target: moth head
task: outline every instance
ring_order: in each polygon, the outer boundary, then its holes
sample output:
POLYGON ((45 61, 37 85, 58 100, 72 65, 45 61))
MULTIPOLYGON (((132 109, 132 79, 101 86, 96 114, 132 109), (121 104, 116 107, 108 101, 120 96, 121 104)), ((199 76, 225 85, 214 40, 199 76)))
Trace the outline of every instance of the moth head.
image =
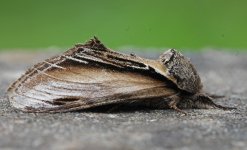
POLYGON ((167 78, 177 85, 178 88, 191 93, 196 93, 202 89, 202 85, 201 80, 195 68, 192 64, 189 59, 184 56, 179 52, 178 53, 175 49, 171 49, 165 52, 160 56, 160 60, 166 69, 166 73, 165 73, 167 78))

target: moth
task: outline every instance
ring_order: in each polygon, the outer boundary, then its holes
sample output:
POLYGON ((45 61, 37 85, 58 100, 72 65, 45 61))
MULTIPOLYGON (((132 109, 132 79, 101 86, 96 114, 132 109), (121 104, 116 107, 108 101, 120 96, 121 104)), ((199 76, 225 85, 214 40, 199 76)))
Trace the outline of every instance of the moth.
POLYGON ((211 96, 203 92, 201 80, 195 68, 191 63, 190 60, 174 49, 171 49, 165 52, 156 60, 142 58, 132 54, 130 55, 116 52, 106 47, 95 37, 84 44, 79 44, 60 55, 53 57, 35 65, 9 87, 7 94, 11 105, 20 110, 27 112, 65 112, 85 109, 108 105, 131 104, 140 103, 146 106, 162 109, 169 108, 186 113, 180 109, 191 108, 198 108, 207 109, 211 108, 234 109, 230 107, 225 107, 217 104, 212 101, 214 96, 211 96))

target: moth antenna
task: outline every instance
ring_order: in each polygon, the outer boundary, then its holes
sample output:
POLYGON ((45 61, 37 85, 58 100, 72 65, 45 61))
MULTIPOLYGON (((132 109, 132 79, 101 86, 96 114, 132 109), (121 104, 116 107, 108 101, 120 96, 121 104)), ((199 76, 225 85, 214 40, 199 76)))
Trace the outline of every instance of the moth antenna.
POLYGON ((236 110, 238 108, 234 107, 228 107, 216 104, 215 103, 215 107, 220 109, 227 110, 236 110))
POLYGON ((213 99, 215 99, 205 94, 200 94, 201 95, 197 95, 195 98, 195 107, 198 108, 206 109, 213 108, 217 108, 225 110, 232 110, 237 108, 232 107, 228 107, 217 104, 213 102, 213 99))
POLYGON ((226 96, 213 94, 207 93, 205 94, 207 95, 213 99, 225 98, 224 97, 226 96))

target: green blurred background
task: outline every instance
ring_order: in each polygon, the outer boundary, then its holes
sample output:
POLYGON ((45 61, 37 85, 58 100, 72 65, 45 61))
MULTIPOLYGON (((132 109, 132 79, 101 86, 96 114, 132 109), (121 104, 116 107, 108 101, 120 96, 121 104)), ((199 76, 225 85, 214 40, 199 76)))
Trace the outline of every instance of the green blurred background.
POLYGON ((246 40, 247 34, 247 0, 154 0, 150 1, 146 0, 125 0, 121 1, 117 0, 60 0, 1 0, 0 5, 0 16, 1 20, 0 27, 0 50, 21 49, 40 49, 54 46, 62 48, 67 48, 72 46, 76 43, 81 43, 95 35, 99 37, 108 47, 117 48, 124 46, 131 46, 143 48, 147 48, 151 47, 158 48, 169 47, 183 49, 197 50, 207 47, 224 49, 225 48, 233 50, 242 50, 247 49, 247 44, 246 40))

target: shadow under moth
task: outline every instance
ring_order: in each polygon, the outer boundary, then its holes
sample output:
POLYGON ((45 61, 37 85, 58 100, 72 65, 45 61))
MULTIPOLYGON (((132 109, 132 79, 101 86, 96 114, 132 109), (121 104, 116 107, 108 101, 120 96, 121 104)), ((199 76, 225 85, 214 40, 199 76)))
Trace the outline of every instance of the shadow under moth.
POLYGON ((202 108, 207 109, 211 108, 232 109, 232 108, 219 105, 214 103, 212 99, 218 96, 211 96, 203 92, 200 78, 195 68, 191 63, 189 59, 185 57, 180 53, 173 49, 164 52, 157 60, 145 59, 132 54, 130 55, 119 53, 107 48, 95 37, 84 44, 79 44, 60 55, 53 57, 35 65, 9 87, 7 95, 12 106, 26 112, 63 112, 95 108, 102 106, 115 104, 116 106, 122 104, 131 104, 140 103, 146 106, 160 109, 169 108, 185 113, 180 109, 189 108, 202 108))

